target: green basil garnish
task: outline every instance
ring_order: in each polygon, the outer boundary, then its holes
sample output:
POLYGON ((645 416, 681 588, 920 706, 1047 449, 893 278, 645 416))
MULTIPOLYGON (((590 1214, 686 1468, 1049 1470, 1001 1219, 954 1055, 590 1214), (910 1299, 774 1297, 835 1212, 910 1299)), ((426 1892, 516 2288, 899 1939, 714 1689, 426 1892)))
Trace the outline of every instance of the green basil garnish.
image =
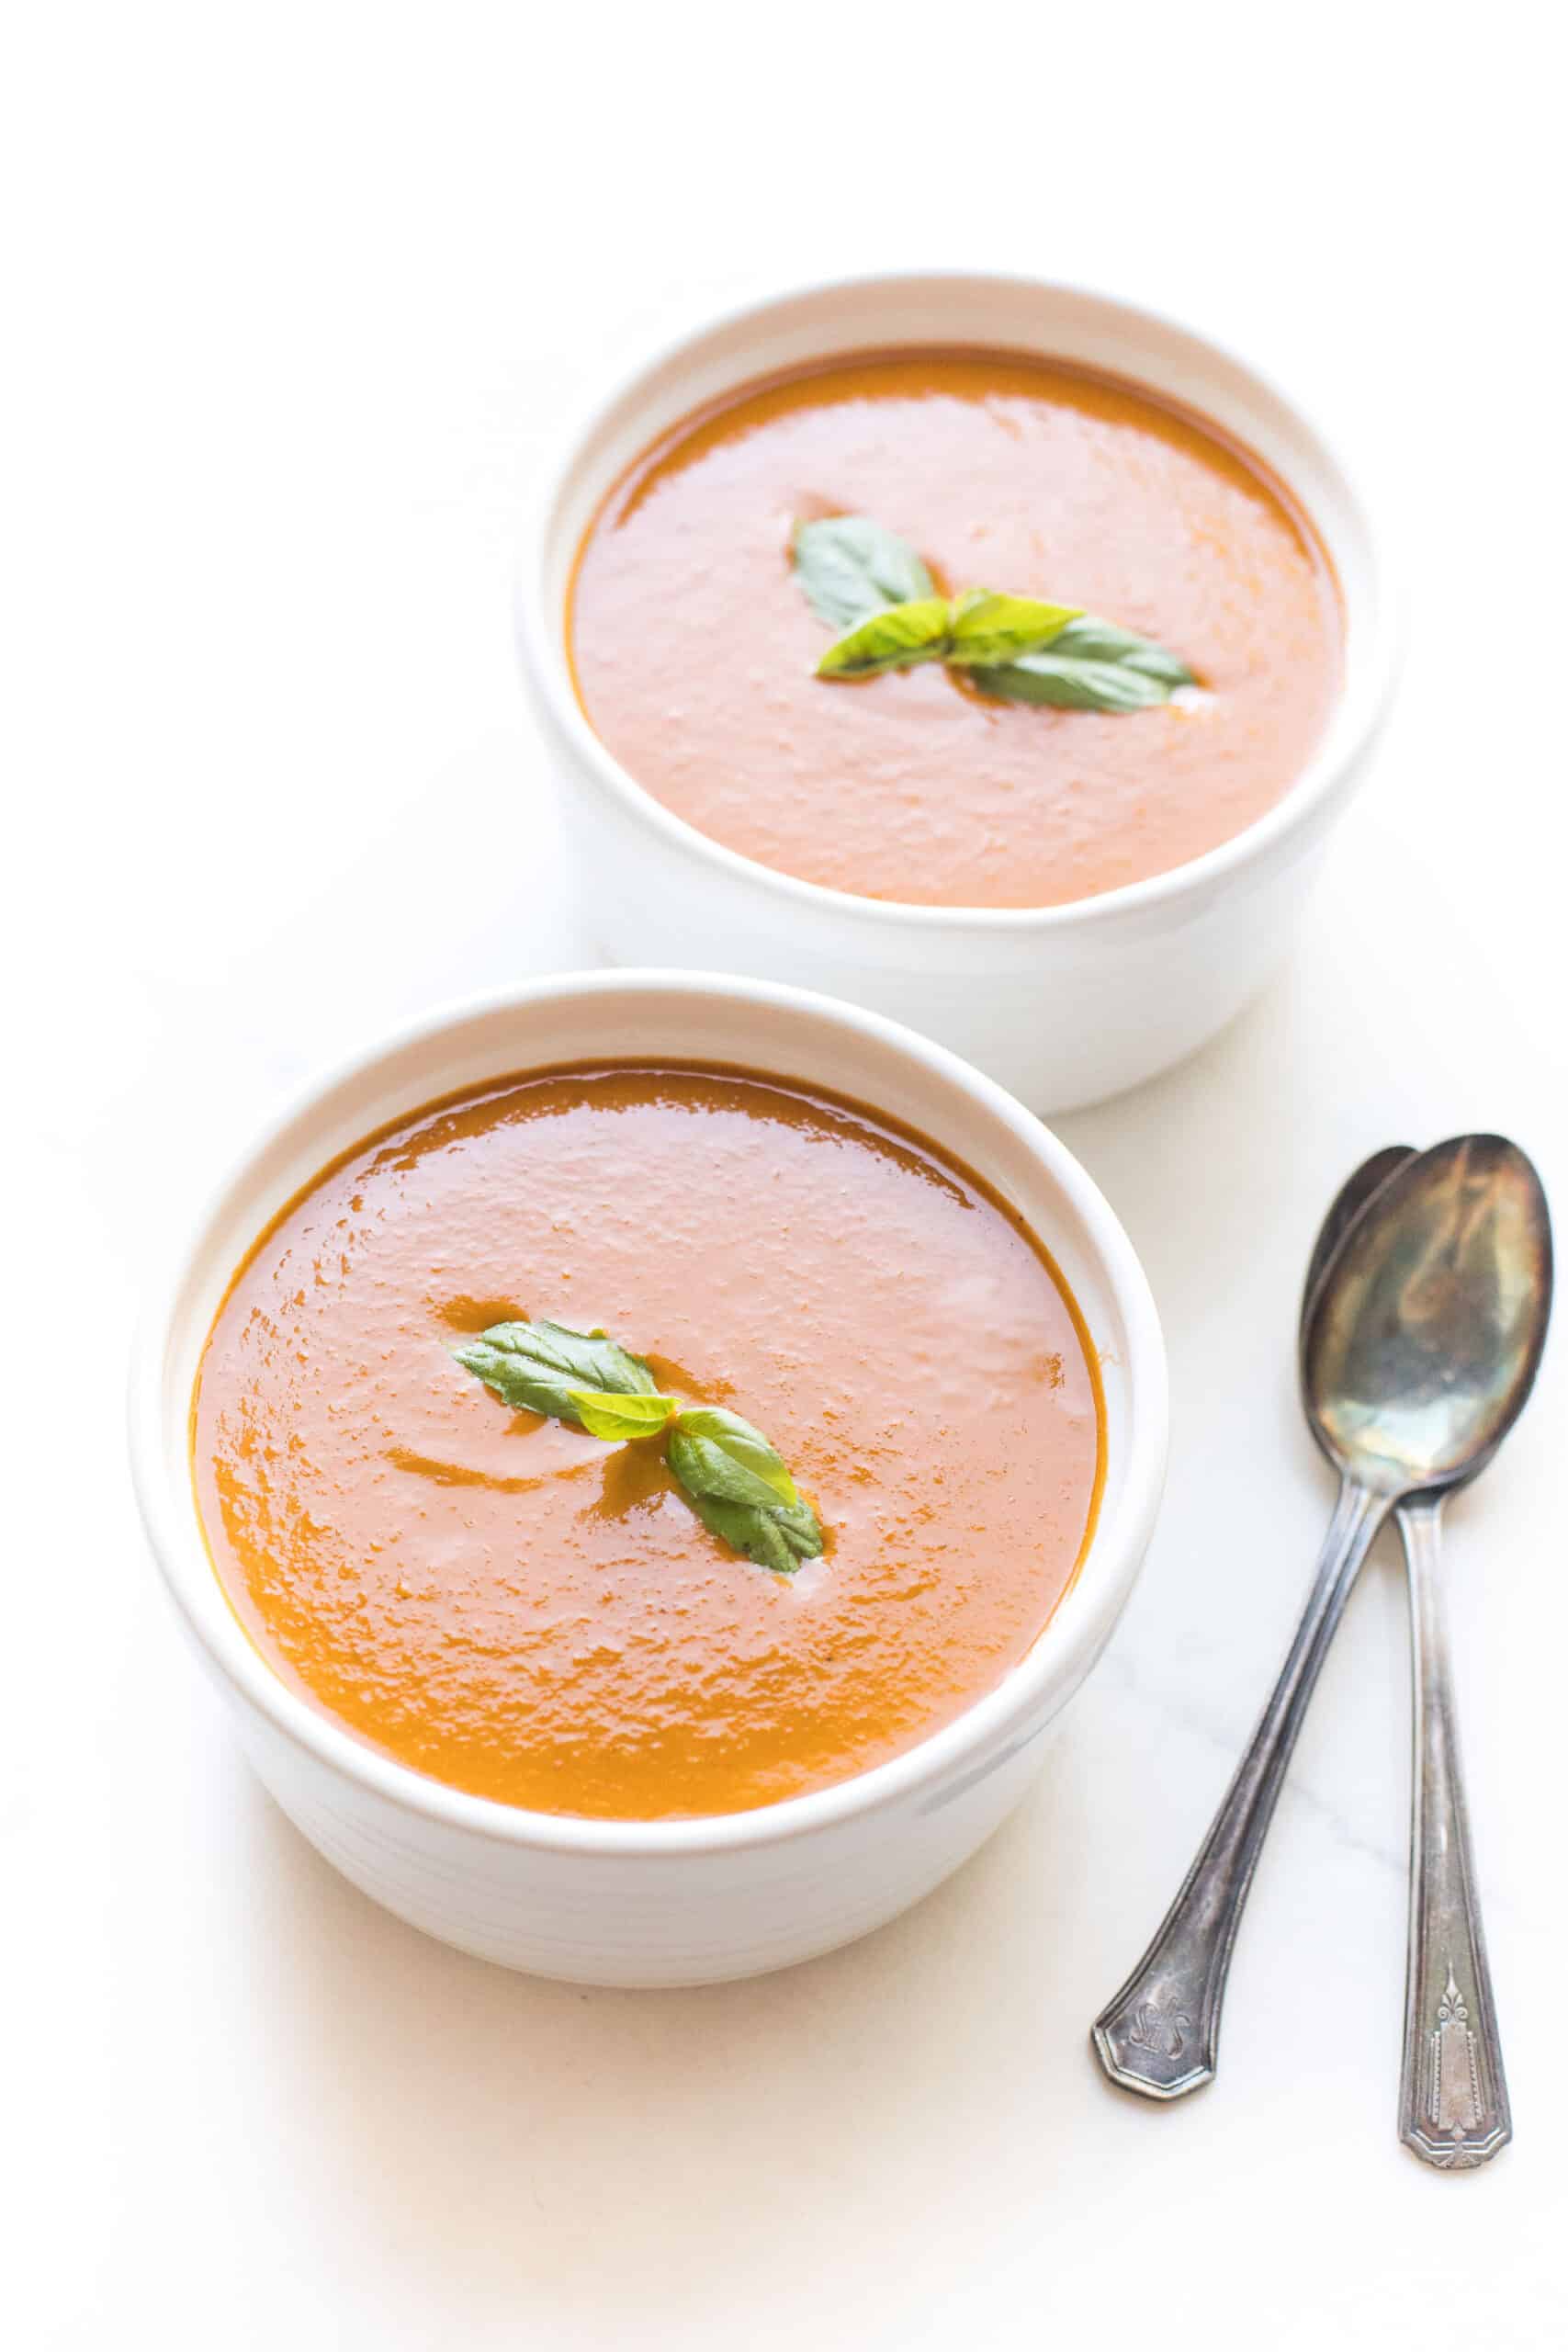
POLYGON ((892 605, 850 629, 833 642, 818 664, 817 674, 824 678, 856 679, 949 657, 951 611, 947 599, 931 597, 892 605))
POLYGON ((1085 615, 1066 627, 1045 650, 1030 651, 1001 664, 973 671, 973 681, 982 691, 998 697, 1063 708, 1126 713, 1164 704, 1176 687, 1196 684, 1191 672, 1179 658, 1150 640, 1085 615))
POLYGON ((544 1318, 503 1323, 487 1329, 479 1340, 454 1351, 457 1360, 512 1407, 584 1426, 578 1400, 584 1393, 657 1396, 659 1386, 648 1364, 626 1351, 599 1329, 584 1334, 544 1318))
POLYGON ((817 665, 817 675, 830 681, 854 681, 937 660, 963 672, 976 690, 998 698, 1070 709, 1124 713, 1161 705, 1178 688, 1197 683, 1180 657, 1145 638, 1076 608, 976 588, 948 600, 936 594, 929 570, 908 545, 864 516, 844 516, 797 525, 791 546, 798 578, 818 616, 841 631, 817 665))
POLYGON ((818 1556, 824 1545, 815 1515, 799 1496, 786 1465, 765 1436, 738 1416, 716 1408, 694 1408, 682 1410, 671 1430, 666 1453, 669 1464, 705 1526, 756 1564, 777 1573, 794 1573, 801 1559, 818 1556))
POLYGON ((777 1574, 795 1574, 803 1559, 818 1557, 824 1548, 820 1528, 809 1507, 803 1501, 794 1507, 745 1505, 688 1490, 693 1510, 709 1531, 758 1566, 777 1574))
POLYGON ((764 1435, 740 1417, 721 1408, 686 1405, 659 1390, 649 1366, 597 1330, 585 1334, 542 1318, 491 1326, 477 1341, 453 1351, 456 1359, 509 1405, 570 1421, 607 1442, 627 1442, 663 1435, 665 1458, 680 1487, 703 1523, 733 1549, 774 1573, 788 1574, 823 1551, 823 1535, 813 1510, 798 1493, 786 1464, 764 1435))
POLYGON ((1158 679, 1169 686, 1195 684, 1193 673, 1180 658, 1145 637, 1090 615, 1081 614, 1071 620, 1052 646, 1054 656, 1109 663, 1158 679))
POLYGON ((909 545, 869 518, 852 514, 797 523, 793 535, 791 551, 796 575, 813 610, 828 626, 841 631, 887 606, 931 597, 935 587, 926 565, 909 545))
POLYGON ((609 1442, 625 1442, 658 1434, 668 1426, 679 1409, 676 1398, 661 1394, 620 1395, 580 1390, 571 1392, 571 1402, 576 1406, 581 1424, 589 1434, 609 1442))
POLYGON ((682 1466, 677 1473, 691 1491, 762 1509, 776 1503, 792 1507, 800 1500, 794 1481, 781 1456, 762 1434, 739 1417, 723 1408, 694 1407, 682 1410, 672 1449, 679 1448, 682 1466))
POLYGON ((1059 639, 1064 630, 1081 616, 1078 610, 1033 599, 972 590, 953 603, 950 649, 946 657, 951 664, 965 667, 1007 663, 1059 639))

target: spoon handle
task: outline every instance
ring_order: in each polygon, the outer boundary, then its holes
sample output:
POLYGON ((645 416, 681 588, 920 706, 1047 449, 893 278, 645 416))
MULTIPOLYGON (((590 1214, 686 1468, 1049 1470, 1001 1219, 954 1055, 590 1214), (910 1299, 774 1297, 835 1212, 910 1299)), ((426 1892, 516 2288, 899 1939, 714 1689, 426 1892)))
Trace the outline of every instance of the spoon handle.
POLYGON ((1307 1704, 1359 1567, 1391 1501, 1347 1479, 1341 1487, 1303 1616, 1278 1681, 1203 1844, 1151 1946, 1093 2027, 1094 2046, 1107 2074, 1121 2086, 1155 2098, 1171 2099, 1201 2086, 1215 2074, 1220 2008, 1234 1941, 1268 1826, 1307 1704))
POLYGON ((1423 2160, 1443 2168, 1473 2168, 1495 2154, 1511 2138, 1511 2119, 1474 1875, 1439 1577, 1441 1496, 1407 1501, 1397 1513, 1408 1567, 1414 1678, 1414 1767, 1409 1939, 1399 2128, 1402 2140, 1423 2160))

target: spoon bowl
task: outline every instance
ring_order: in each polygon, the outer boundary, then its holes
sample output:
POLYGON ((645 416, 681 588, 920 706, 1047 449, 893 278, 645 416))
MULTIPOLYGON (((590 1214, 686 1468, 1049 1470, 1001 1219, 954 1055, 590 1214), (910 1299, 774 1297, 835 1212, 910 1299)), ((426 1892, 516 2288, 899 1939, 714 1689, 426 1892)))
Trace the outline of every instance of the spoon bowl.
POLYGON ((1544 1343, 1552 1284, 1550 1220, 1540 1182, 1528 1157, 1502 1136, 1477 1135, 1456 1137, 1413 1157, 1384 1178, 1328 1251, 1301 1335, 1303 1390, 1313 1435, 1341 1476, 1389 1498, 1427 1489, 1447 1490, 1473 1477, 1494 1454, 1529 1397, 1544 1343))
POLYGON ((1417 1154, 1416 1147, 1400 1144, 1383 1148, 1359 1165, 1346 1181, 1326 1212, 1315 1239, 1303 1282, 1298 1335, 1298 1355, 1304 1359, 1304 1338, 1324 1275, 1350 1227, 1390 1177, 1417 1154))

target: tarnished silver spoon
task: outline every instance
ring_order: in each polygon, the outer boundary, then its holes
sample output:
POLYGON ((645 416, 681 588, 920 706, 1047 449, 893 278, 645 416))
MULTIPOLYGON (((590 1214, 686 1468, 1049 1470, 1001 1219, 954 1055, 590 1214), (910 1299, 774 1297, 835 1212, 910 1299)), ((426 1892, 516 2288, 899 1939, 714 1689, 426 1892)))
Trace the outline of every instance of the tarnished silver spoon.
MULTIPOLYGON (((1466 1136, 1413 1157, 1349 1204, 1327 1243, 1302 1337, 1303 1389, 1310 1427, 1341 1477, 1341 1490, 1301 1625, 1273 1694, 1201 1849, 1149 1951, 1094 2026, 1094 2045, 1111 2078, 1147 2096, 1172 2099, 1213 2078, 1224 1987, 1239 1918, 1301 1721, 1359 1566, 1382 1519, 1407 1498, 1436 1498, 1476 1475, 1495 1451, 1529 1395, 1543 1343, 1551 1284, 1550 1225, 1539 1180, 1526 1157, 1499 1137, 1466 1136)), ((1480 2161, 1492 2148, 1461 2157, 1470 2129, 1462 2124, 1447 2161, 1480 2161)))

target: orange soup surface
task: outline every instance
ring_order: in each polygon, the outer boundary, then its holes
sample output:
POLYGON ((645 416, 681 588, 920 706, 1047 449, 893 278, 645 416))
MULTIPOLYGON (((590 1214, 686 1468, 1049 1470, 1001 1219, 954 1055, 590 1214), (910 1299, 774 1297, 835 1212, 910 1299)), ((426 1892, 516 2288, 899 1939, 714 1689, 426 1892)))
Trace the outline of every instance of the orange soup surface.
POLYGON ((643 1819, 730 1813, 820 1788, 897 1756, 992 1688, 1034 1643, 1072 1577, 1091 1530, 1102 1449, 1098 1380, 1077 1313, 1039 1246, 976 1178, 927 1143, 845 1102, 737 1071, 610 1065, 525 1077, 429 1108, 352 1151, 287 1207, 240 1269, 207 1342, 191 1415, 196 1498, 222 1589, 259 1652, 284 1680, 376 1748, 463 1791, 550 1813, 643 1819), (528 1317, 605 1330, 650 1362, 664 1388, 741 1413, 773 1440, 822 1521, 828 1549, 791 1577, 761 1570, 702 1526, 650 1441, 614 1449, 565 1422, 512 1410, 454 1360, 452 1348, 495 1321, 528 1317))
POLYGON ((589 532, 578 563, 568 629, 580 700, 592 728, 637 783, 700 831, 755 860, 816 884, 894 901, 997 908, 1059 905, 1168 871, 1235 836, 1279 801, 1315 748, 1338 684, 1340 626, 1337 585, 1317 538, 1262 464, 1195 417, 1132 385, 1001 352, 933 350, 860 357, 755 387, 686 424, 645 456, 614 490, 589 532), (945 594, 978 587, 1075 605, 1150 638, 1184 659, 1200 688, 1136 714, 1042 708, 963 693, 941 663, 835 685, 812 675, 831 634, 814 615, 791 569, 793 525, 837 513, 869 515, 915 547, 945 594))

